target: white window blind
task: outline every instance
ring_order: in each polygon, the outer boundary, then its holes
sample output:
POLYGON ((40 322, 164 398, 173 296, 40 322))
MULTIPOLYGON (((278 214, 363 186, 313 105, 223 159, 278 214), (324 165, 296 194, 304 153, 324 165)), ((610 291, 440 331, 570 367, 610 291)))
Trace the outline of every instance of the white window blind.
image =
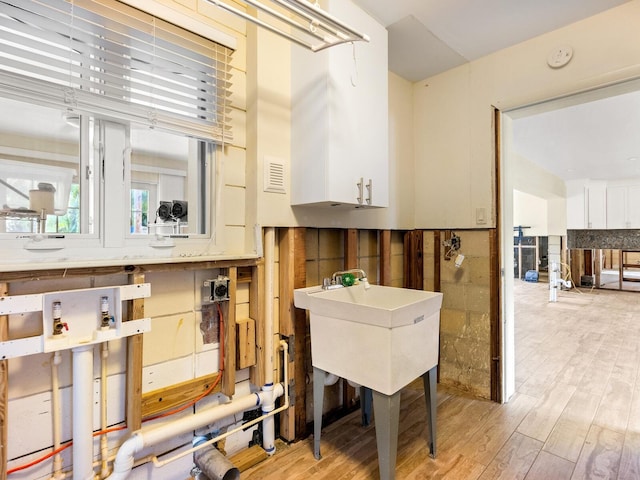
POLYGON ((229 120, 230 107, 230 62, 232 50, 114 0, 0 0, 0 94, 15 98, 64 108, 70 112, 97 114, 109 118, 146 124, 150 126, 221 142, 231 139, 229 120))

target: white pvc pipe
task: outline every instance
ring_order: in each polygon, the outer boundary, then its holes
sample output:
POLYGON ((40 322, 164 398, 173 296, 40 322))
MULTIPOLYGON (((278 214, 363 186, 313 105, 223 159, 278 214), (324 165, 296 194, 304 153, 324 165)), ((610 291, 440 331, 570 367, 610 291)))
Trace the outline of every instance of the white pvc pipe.
POLYGON ((558 286, 557 277, 557 273, 558 271, 556 262, 554 261, 551 265, 550 276, 549 289, 550 287, 549 296, 549 302, 557 302, 557 290, 558 286))
MULTIPOLYGON (((274 317, 273 313, 274 303, 274 281, 275 259, 274 253, 275 249, 275 230, 272 226, 265 229, 265 244, 264 248, 265 270, 265 350, 265 384, 262 391, 270 392, 273 388, 274 371, 274 317)), ((263 448, 269 456, 275 453, 275 420, 273 416, 268 416, 263 422, 263 448)), ((263 414, 267 414, 274 409, 275 398, 273 402, 269 402, 263 405, 262 410, 263 414)))
POLYGON ((264 340, 265 346, 265 385, 272 385, 274 376, 273 372, 274 366, 274 317, 273 313, 274 303, 274 280, 275 260, 274 256, 275 244, 275 232, 273 227, 269 227, 265 229, 264 255, 265 265, 265 336, 264 340))
MULTIPOLYGON (((52 402, 53 444, 54 451, 59 449, 61 445, 61 423, 60 396, 58 366, 61 364, 62 360, 60 351, 56 351, 53 356, 51 365, 52 385, 51 404, 52 402)), ((54 456, 53 463, 53 470, 51 480, 61 480, 65 478, 65 475, 62 471, 62 455, 58 453, 54 456)))
POLYGON ((135 454, 147 446, 152 446, 176 436, 189 432, 229 416, 249 410, 261 404, 263 391, 245 396, 225 404, 213 406, 186 417, 149 427, 144 427, 136 432, 123 443, 119 449, 115 460, 112 473, 108 478, 112 480, 125 480, 133 467, 135 454))
MULTIPOLYGON (((271 409, 268 413, 252 420, 237 427, 199 444, 170 458, 159 461, 155 455, 152 459, 155 467, 161 467, 178 459, 195 452, 202 448, 217 442, 233 434, 246 429, 264 420, 269 416, 272 416, 289 408, 290 404, 289 402, 288 379, 288 363, 285 361, 283 365, 284 373, 284 385, 280 383, 276 384, 271 392, 271 399, 266 397, 266 391, 260 392, 260 397, 263 405, 270 403, 275 404, 275 400, 284 394, 284 404, 275 410, 271 409)), ((285 360, 288 353, 288 345, 286 341, 281 340, 280 345, 284 353, 285 360)))
MULTIPOLYGON (((106 431, 107 425, 107 361, 109 354, 108 343, 103 341, 101 352, 101 384, 100 382, 101 396, 100 408, 101 414, 101 429, 106 431)), ((109 474, 108 461, 108 448, 107 435, 103 434, 100 438, 101 471, 100 476, 101 479, 107 478, 109 474)))
MULTIPOLYGON (((238 432, 243 431, 262 421, 264 421, 266 417, 262 416, 243 424, 231 430, 229 430, 188 450, 182 452, 170 458, 159 461, 156 456, 151 459, 156 467, 161 467, 178 459, 195 452, 202 448, 217 442, 225 438, 238 432)), ((290 407, 288 400, 288 394, 286 394, 286 399, 284 404, 276 410, 271 411, 268 415, 272 416, 285 410, 290 407)), ((283 384, 276 384, 273 393, 274 396, 278 397, 283 395, 284 389, 283 384)), ((260 392, 259 395, 264 399, 265 392, 260 392)))
POLYGON ((324 386, 331 386, 335 384, 341 378, 333 373, 325 372, 324 382, 324 386))
POLYGON ((93 463, 93 345, 87 345, 72 348, 73 362, 73 462, 74 479, 81 480, 94 480, 93 463))

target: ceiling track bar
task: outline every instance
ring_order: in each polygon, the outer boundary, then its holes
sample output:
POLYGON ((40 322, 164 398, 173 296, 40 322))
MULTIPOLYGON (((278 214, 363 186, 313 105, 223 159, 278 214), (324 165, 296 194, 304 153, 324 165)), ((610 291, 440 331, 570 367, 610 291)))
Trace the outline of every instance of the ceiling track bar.
POLYGON ((369 37, 345 25, 340 21, 307 0, 270 0, 273 4, 277 4, 292 14, 295 18, 291 18, 258 0, 239 0, 264 12, 280 22, 311 37, 317 38, 321 43, 313 44, 295 36, 279 27, 259 18, 220 0, 205 0, 208 2, 274 33, 296 44, 315 52, 340 44, 357 41, 369 41, 369 37))
POLYGON ((223 2, 216 0, 205 0, 209 3, 211 3, 223 9, 270 31, 308 49, 313 50, 312 45, 309 44, 265 22, 223 2))
POLYGON ((311 20, 309 20, 309 27, 306 27, 303 25, 293 21, 292 19, 269 7, 256 0, 244 0, 244 2, 253 6, 267 13, 298 30, 302 32, 307 34, 312 35, 325 42, 325 37, 311 28, 313 26, 315 26, 311 20))
POLYGON ((318 21, 331 26, 335 31, 335 35, 349 38, 349 41, 363 40, 368 42, 370 40, 368 36, 359 32, 345 24, 335 17, 321 9, 318 5, 307 0, 272 0, 284 7, 302 16, 304 16, 310 21, 318 21))

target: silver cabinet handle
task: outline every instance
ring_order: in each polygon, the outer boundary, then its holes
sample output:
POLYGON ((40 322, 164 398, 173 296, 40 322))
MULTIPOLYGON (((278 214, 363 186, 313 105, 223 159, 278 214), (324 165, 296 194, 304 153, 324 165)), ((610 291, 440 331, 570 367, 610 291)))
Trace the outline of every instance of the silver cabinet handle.
POLYGON ((363 195, 364 185, 364 181, 363 177, 361 177, 359 182, 357 182, 357 185, 359 194, 357 198, 358 203, 361 204, 363 203, 363 195))
POLYGON ((372 204, 372 187, 373 189, 372 183, 372 179, 369 179, 369 181, 367 185, 366 184, 367 189, 367 193, 368 195, 366 199, 367 204, 370 205, 372 204))

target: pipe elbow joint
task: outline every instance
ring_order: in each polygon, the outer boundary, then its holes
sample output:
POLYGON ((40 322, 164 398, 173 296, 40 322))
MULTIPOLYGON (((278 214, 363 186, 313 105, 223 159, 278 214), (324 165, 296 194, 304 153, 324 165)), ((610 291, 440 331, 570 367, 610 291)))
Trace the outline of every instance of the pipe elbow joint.
POLYGON ((117 453, 113 466, 112 474, 108 478, 108 480, 125 480, 133 468, 135 459, 135 454, 141 450, 144 446, 143 437, 137 433, 135 433, 122 444, 117 453))

